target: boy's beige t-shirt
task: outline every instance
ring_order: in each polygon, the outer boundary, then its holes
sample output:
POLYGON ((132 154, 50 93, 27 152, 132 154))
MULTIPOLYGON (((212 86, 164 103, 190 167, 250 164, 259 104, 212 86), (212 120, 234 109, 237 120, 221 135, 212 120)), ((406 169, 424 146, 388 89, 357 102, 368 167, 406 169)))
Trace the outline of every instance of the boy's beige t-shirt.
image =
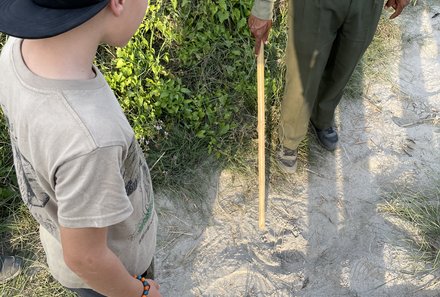
POLYGON ((132 130, 115 97, 101 73, 95 68, 96 77, 90 80, 80 81, 52 80, 37 76, 26 67, 21 54, 21 39, 10 38, 0 55, 0 104, 9 123, 12 146, 17 177, 23 200, 40 225, 40 235, 51 273, 62 285, 72 288, 88 288, 86 284, 67 267, 63 259, 59 235, 59 225, 70 228, 108 227, 108 246, 119 258, 131 274, 142 274, 152 262, 156 241, 157 217, 155 212, 152 186, 148 167, 132 130))

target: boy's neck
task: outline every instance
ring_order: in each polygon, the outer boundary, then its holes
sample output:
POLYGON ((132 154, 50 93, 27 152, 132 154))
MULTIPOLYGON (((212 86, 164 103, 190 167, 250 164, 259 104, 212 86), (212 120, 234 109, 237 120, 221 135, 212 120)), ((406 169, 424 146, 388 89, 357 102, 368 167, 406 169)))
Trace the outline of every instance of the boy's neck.
POLYGON ((95 57, 99 42, 91 38, 86 38, 80 39, 70 35, 68 32, 59 36, 45 39, 33 40, 23 40, 21 51, 24 61, 29 69, 35 74, 48 79, 67 80, 84 80, 93 78, 97 75, 93 72, 92 65, 95 57))

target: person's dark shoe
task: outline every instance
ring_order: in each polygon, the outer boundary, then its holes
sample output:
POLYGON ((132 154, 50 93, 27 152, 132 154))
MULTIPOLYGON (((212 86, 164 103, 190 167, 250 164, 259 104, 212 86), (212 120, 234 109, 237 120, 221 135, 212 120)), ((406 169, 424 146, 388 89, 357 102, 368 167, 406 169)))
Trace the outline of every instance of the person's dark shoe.
POLYGON ((4 283, 9 280, 10 280, 15 277, 19 274, 21 270, 22 260, 19 258, 12 256, 0 256, 0 283, 4 283))
POLYGON ((338 135, 336 131, 333 127, 331 127, 324 129, 319 129, 312 123, 313 130, 314 130, 321 146, 330 151, 334 151, 336 149, 338 140, 338 135))
POLYGON ((280 167, 284 172, 289 173, 295 173, 297 168, 297 158, 298 152, 297 154, 297 149, 294 150, 283 147, 279 152, 278 155, 278 163, 280 167))

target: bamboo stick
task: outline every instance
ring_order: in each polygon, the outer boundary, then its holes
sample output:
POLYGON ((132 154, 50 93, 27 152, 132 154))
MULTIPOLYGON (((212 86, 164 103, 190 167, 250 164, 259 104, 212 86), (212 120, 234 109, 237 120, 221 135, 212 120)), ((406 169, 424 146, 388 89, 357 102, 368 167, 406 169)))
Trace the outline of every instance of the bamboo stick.
POLYGON ((265 176, 265 116, 264 71, 264 44, 262 41, 257 61, 257 84, 258 106, 258 159, 259 181, 259 229, 264 231, 265 227, 265 197, 266 193, 265 188, 266 181, 265 176))

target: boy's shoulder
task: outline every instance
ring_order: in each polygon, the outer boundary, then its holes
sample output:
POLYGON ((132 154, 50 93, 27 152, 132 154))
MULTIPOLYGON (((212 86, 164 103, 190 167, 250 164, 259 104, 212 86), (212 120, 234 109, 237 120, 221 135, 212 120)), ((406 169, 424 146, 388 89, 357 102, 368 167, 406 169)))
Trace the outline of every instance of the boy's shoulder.
POLYGON ((100 71, 94 66, 95 78, 88 80, 59 80, 47 79, 37 76, 27 68, 21 56, 19 39, 10 39, 5 46, 0 63, 7 75, 0 79, 1 90, 0 97, 10 122, 15 128, 21 139, 37 138, 44 139, 38 146, 62 147, 67 146, 73 146, 84 149, 76 153, 80 154, 101 147, 116 145, 128 146, 133 138, 133 132, 114 94, 100 71))
MULTIPOLYGON (((67 110, 70 114, 72 120, 78 120, 80 126, 83 126, 87 131, 86 133, 92 137, 95 144, 99 147, 126 144, 132 140, 134 133, 113 92, 109 86, 105 83, 103 87, 96 89, 81 88, 73 90, 71 89, 62 91, 63 95, 63 99, 68 105, 67 110)), ((97 74, 101 79, 105 81, 101 73, 96 69, 97 74)))

